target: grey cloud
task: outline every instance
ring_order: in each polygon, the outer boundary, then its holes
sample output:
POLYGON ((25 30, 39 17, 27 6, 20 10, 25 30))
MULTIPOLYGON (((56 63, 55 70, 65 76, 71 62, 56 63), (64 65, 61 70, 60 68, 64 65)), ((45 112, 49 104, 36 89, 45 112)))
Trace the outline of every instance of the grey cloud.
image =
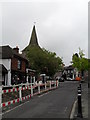
POLYGON ((8 44, 13 47, 17 46, 17 44, 20 48, 20 50, 21 50, 28 45, 30 38, 31 33, 34 21, 35 23, 36 21, 36 29, 38 37, 39 44, 43 47, 51 51, 56 52, 58 56, 63 57, 63 59, 66 65, 70 64, 72 54, 75 52, 77 52, 79 47, 81 47, 82 50, 83 48, 87 57, 88 53, 88 48, 87 50, 88 44, 88 38, 87 33, 88 35, 88 29, 87 31, 88 26, 87 19, 88 19, 87 2, 84 3, 80 2, 55 2, 43 2, 45 3, 39 2, 31 2, 29 3, 3 3, 2 10, 2 18, 3 22, 2 25, 2 29, 3 45, 8 44))

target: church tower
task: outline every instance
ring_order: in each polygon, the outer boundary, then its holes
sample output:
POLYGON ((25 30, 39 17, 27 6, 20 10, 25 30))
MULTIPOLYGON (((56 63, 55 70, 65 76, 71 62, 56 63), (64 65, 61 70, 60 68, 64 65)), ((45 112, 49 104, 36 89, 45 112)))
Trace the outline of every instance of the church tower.
POLYGON ((35 26, 34 24, 31 36, 29 45, 35 45, 39 46, 37 36, 35 26))
POLYGON ((34 24, 33 29, 31 35, 30 41, 28 46, 22 50, 23 55, 24 53, 24 52, 30 48, 32 46, 36 46, 40 48, 40 46, 39 46, 37 37, 35 25, 34 24))

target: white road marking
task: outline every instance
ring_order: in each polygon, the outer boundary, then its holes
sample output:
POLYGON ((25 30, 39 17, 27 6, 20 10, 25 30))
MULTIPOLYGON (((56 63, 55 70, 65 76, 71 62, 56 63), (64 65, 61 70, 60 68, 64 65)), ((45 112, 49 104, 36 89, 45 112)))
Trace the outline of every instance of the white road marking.
POLYGON ((67 110, 67 106, 64 111, 65 113, 67 110))
MULTIPOLYGON (((19 105, 7 111, 0 114, 1 115, 3 115, 15 109, 20 107, 29 102, 30 101, 26 101, 28 102, 22 103, 19 105)), ((41 97, 51 92, 51 91, 48 92, 37 97, 41 97)))
POLYGON ((51 91, 48 92, 43 94, 37 97, 41 97, 45 95, 50 93, 51 91))
POLYGON ((19 107, 20 107, 25 104, 29 102, 29 101, 26 102, 21 104, 5 112, 0 115, 3 115, 19 107))
MULTIPOLYGON (((21 104, 5 112, 1 114, 0 115, 3 115, 15 109, 20 107, 29 102, 29 101, 26 102, 21 104)), ((48 92, 37 97, 41 97, 45 95, 50 93, 51 91, 48 92)))
POLYGON ((70 119, 73 119, 75 111, 76 103, 77 105, 77 100, 76 100, 73 105, 70 115, 70 119))

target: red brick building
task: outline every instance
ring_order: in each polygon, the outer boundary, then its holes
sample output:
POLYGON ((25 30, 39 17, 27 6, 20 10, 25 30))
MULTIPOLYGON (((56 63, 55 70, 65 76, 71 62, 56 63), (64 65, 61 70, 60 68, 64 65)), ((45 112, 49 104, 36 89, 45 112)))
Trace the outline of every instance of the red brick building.
POLYGON ((11 85, 15 84, 24 83, 26 82, 26 75, 27 77, 26 73, 26 69, 28 66, 28 60, 24 57, 23 56, 23 55, 19 53, 19 48, 17 47, 12 49, 10 46, 1 46, 2 50, 2 57, 0 57, 1 60, 2 58, 2 64, 0 60, 0 64, 1 64, 5 67, 8 72, 7 74, 3 74, 2 77, 3 80, 4 78, 4 85, 9 85, 13 84, 11 85))
POLYGON ((28 60, 20 54, 19 53, 19 48, 17 47, 13 49, 15 53, 13 55, 11 62, 11 71, 12 85, 14 83, 18 84, 21 83, 25 83, 26 81, 26 75, 27 77, 26 73, 26 69, 28 66, 28 60))

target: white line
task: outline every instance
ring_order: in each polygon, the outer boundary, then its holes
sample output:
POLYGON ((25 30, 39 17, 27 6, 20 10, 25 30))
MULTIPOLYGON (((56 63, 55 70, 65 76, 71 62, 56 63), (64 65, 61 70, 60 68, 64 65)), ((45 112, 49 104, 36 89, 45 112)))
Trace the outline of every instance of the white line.
POLYGON ((67 106, 64 111, 65 113, 67 109, 67 106))
MULTIPOLYGON (((26 102, 21 104, 5 112, 0 115, 3 115, 19 107, 20 107, 25 104, 29 102, 29 101, 26 102)), ((51 91, 48 92, 37 97, 40 97, 47 94, 51 92, 51 91)))
MULTIPOLYGON (((19 107, 29 102, 29 100, 24 103, 21 103, 21 104, 5 112, 1 114, 0 115, 3 115, 19 107)), ((50 93, 51 91, 48 92, 43 94, 37 97, 42 97, 43 96, 50 93)))
POLYGON ((37 97, 41 97, 45 95, 50 93, 51 91, 48 92, 43 94, 37 97))
POLYGON ((70 116, 70 119, 73 119, 75 111, 76 103, 77 105, 77 100, 76 100, 73 105, 70 116))
POLYGON ((24 102, 26 103, 22 103, 19 105, 3 113, 1 114, 3 115, 19 107, 20 107, 25 104, 29 102, 29 101, 24 102))

